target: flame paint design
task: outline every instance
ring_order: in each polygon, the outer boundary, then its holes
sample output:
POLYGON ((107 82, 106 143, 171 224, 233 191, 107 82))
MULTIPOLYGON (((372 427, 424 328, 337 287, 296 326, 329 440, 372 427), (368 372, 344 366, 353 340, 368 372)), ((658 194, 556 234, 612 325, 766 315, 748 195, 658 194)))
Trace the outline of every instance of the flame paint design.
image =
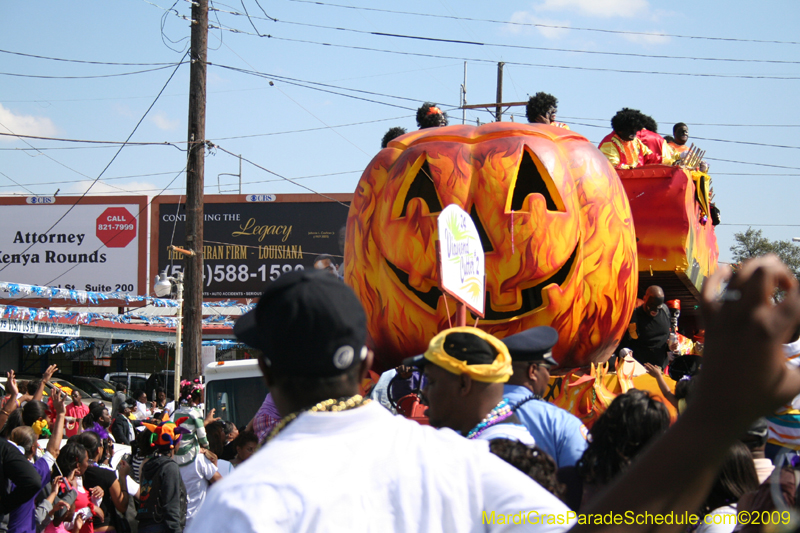
MULTIPOLYGON (((629 198, 636 225, 638 244, 638 262, 640 271, 669 271, 685 275, 699 292, 705 279, 717 270, 719 253, 714 228, 710 220, 702 224, 703 204, 697 201, 697 184, 702 184, 701 188, 708 189, 708 176, 698 171, 689 171, 679 168, 659 165, 619 171, 619 175, 629 198)), ((705 205, 709 201, 704 196, 705 205)))
MULTIPOLYGON (((608 373, 608 363, 597 364, 591 363, 588 375, 585 369, 572 369, 561 375, 551 376, 548 391, 545 395, 545 399, 575 415, 590 429, 594 423, 607 409, 616 396, 634 388, 648 392, 652 396, 663 403, 669 412, 673 423, 677 418, 677 411, 663 396, 655 379, 646 374, 634 378, 626 375, 608 373)), ((665 374, 664 378, 673 392, 675 382, 665 374)))
POLYGON ((501 338, 538 325, 551 325, 559 331, 559 342, 552 353, 562 367, 578 367, 607 360, 623 335, 635 304, 638 272, 633 221, 628 201, 617 174, 600 151, 582 136, 563 129, 528 124, 494 123, 481 126, 454 126, 416 131, 395 139, 372 160, 360 179, 348 216, 345 256, 345 282, 355 290, 366 310, 378 369, 393 367, 404 357, 424 352, 430 338, 448 326, 448 308, 451 317, 457 308, 453 300, 444 301, 439 292, 436 262, 436 215, 422 198, 406 199, 410 186, 426 161, 440 206, 457 204, 468 212, 475 211, 492 249, 486 253, 486 291, 492 310, 509 318, 480 321, 479 327, 501 338), (550 207, 542 193, 532 193, 512 212, 512 196, 523 156, 532 158, 552 197, 550 207), (537 290, 541 290, 541 306, 523 311, 524 299, 537 290), (559 283, 547 281, 556 276, 559 283))

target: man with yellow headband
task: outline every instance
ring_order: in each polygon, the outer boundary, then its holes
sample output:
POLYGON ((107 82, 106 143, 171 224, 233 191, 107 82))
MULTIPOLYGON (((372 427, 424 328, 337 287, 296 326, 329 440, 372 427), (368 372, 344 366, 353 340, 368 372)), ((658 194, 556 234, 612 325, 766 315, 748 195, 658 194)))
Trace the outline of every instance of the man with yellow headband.
POLYGON ((476 328, 468 327, 457 327, 443 331, 431 340, 428 348, 423 355, 405 360, 410 364, 423 367, 426 380, 422 393, 429 407, 426 413, 432 426, 450 428, 468 438, 488 440, 499 438, 515 440, 531 446, 536 443, 530 434, 514 415, 512 403, 504 398, 504 384, 512 375, 511 357, 505 345, 495 337, 476 328))

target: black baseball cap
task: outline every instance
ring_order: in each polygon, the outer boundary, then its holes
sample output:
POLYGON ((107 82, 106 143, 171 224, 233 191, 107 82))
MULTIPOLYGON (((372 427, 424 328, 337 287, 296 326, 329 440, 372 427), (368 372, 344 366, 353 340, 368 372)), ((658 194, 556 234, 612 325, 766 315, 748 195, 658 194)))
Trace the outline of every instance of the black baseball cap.
MULTIPOLYGON (((452 357, 463 361, 470 365, 482 365, 491 364, 495 359, 497 355, 497 350, 488 342, 472 333, 455 331, 446 335, 443 342, 442 347, 446 353, 452 357)), ((428 362, 423 354, 404 359, 403 364, 410 366, 422 367, 428 362)))
POLYGON ((240 341, 261 351, 265 363, 274 371, 281 374, 326 377, 342 374, 366 358, 366 315, 354 292, 338 278, 325 271, 305 270, 283 274, 264 291, 255 309, 240 317, 234 325, 234 333, 240 341))
POLYGON ((541 362, 555 366, 558 364, 552 357, 552 349, 558 341, 558 331, 549 326, 537 326, 502 339, 509 351, 513 362, 541 362))

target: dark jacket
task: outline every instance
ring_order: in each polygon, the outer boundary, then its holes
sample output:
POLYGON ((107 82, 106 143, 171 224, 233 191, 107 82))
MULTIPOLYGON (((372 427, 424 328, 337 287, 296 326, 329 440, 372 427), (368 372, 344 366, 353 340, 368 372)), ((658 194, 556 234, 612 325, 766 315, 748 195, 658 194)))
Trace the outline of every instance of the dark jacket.
POLYGON ((23 455, 18 448, 4 439, 0 437, 0 531, 6 531, 9 513, 31 499, 41 487, 42 483, 41 477, 34 467, 23 455), (12 481, 14 485, 13 491, 11 487, 12 481))
POLYGON ((172 533, 181 533, 185 524, 187 507, 187 499, 186 490, 177 464, 171 457, 161 456, 154 456, 146 462, 142 468, 140 479, 141 480, 140 507, 137 514, 140 528, 158 523, 166 525, 166 530, 172 533))
MULTIPOLYGON (((135 424, 129 419, 125 417, 122 413, 118 413, 112 422, 111 432, 114 438, 115 442, 127 445, 131 445, 133 441, 130 436, 129 428, 140 424, 142 423, 135 424)), ((135 431, 134 433, 134 441, 135 439, 135 431)))

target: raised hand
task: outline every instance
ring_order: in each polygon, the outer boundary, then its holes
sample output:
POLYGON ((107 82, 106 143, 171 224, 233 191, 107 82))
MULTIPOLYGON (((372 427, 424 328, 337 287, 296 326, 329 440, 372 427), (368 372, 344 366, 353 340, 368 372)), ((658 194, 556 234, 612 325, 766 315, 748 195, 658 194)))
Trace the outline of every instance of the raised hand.
POLYGON ((782 344, 787 342, 800 323, 800 294, 797 280, 774 254, 746 261, 733 277, 729 268, 722 268, 707 280, 701 294, 701 307, 706 328, 704 360, 696 399, 711 402, 733 414, 739 425, 744 427, 757 418, 773 411, 800 393, 800 370, 786 368, 782 344), (726 279, 730 279, 725 295, 717 299, 717 287, 726 279), (773 297, 777 288, 787 291, 782 302, 775 303, 773 297))
POLYGON ((50 381, 50 380, 54 374, 58 371, 58 369, 57 365, 53 364, 48 367, 44 373, 42 378, 45 382, 50 381))

